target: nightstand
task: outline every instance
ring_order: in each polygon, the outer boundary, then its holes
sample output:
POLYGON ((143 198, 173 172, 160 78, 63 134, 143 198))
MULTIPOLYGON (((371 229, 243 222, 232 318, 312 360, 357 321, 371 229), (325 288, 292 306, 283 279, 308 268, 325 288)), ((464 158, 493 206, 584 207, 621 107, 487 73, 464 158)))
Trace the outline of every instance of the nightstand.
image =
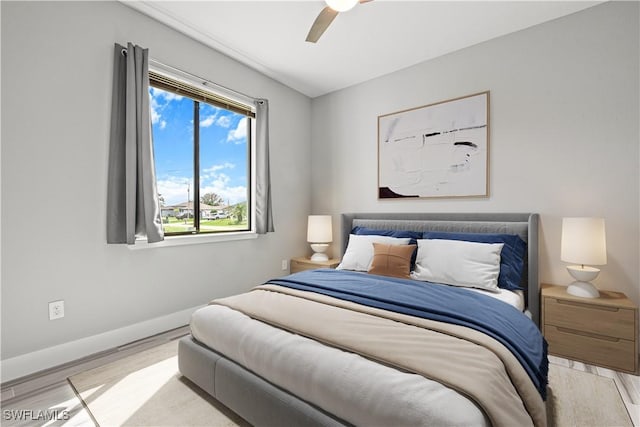
POLYGON ((542 284, 542 331, 549 345, 549 353, 579 361, 635 374, 638 368, 638 307, 622 293, 601 290, 599 298, 582 298, 567 294, 566 287, 546 284, 542 284))
POLYGON ((307 270, 322 268, 330 268, 335 269, 339 265, 340 261, 339 259, 330 259, 327 261, 312 261, 308 258, 304 257, 295 257, 290 260, 290 273, 294 273, 302 271, 307 270))

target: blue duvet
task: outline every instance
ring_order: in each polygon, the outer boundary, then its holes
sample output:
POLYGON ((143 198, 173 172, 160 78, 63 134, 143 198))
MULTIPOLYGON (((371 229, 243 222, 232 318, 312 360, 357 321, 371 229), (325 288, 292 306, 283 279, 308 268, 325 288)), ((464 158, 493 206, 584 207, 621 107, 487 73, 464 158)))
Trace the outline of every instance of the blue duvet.
POLYGON ((357 272, 327 269, 319 269, 297 273, 268 282, 299 290, 310 291, 369 306, 418 317, 469 327, 493 337, 507 347, 522 364, 541 395, 546 401, 546 393, 548 366, 547 353, 547 343, 534 323, 517 309, 493 298, 457 287, 380 276, 357 272))

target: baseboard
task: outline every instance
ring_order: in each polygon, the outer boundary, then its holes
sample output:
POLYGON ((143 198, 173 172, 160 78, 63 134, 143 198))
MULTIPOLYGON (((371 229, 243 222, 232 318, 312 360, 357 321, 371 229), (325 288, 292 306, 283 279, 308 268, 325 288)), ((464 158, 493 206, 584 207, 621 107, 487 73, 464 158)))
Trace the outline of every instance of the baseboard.
POLYGON ((199 306, 198 306, 124 327, 99 334, 36 351, 7 359, 1 361, 1 380, 2 384, 18 379, 86 357, 116 348, 144 338, 183 326, 189 323, 191 315, 199 306))

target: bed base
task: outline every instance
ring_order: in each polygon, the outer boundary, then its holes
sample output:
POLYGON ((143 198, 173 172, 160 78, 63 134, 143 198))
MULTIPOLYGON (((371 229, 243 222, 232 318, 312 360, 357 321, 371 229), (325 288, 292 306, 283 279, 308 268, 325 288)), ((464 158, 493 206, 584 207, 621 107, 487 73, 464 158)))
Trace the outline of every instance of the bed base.
POLYGON ((190 335, 179 340, 178 355, 179 369, 182 374, 217 400, 254 426, 325 426, 329 427, 350 426, 347 422, 343 421, 283 390, 216 352, 201 344, 190 335))

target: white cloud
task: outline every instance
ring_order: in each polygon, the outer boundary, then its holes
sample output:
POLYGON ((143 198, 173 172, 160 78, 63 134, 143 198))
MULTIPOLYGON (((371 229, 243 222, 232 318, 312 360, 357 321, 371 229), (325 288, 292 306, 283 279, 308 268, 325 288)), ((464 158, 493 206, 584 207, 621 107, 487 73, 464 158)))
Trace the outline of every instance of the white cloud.
POLYGON ((221 171, 234 169, 237 165, 227 162, 226 163, 213 165, 202 170, 200 187, 201 189, 201 194, 212 192, 222 197, 225 203, 235 204, 247 200, 247 189, 246 185, 230 185, 232 178, 221 171))
POLYGON ((161 117, 160 113, 158 113, 158 109, 159 107, 157 101, 154 97, 150 97, 150 109, 152 124, 154 124, 158 123, 161 117))
POLYGON ((235 129, 229 131, 227 138, 227 142, 228 141, 234 142, 238 144, 242 143, 246 141, 247 133, 247 118, 243 117, 238 123, 235 129))
MULTIPOLYGON (((235 204, 247 200, 247 185, 231 185, 233 178, 222 171, 235 169, 236 165, 229 162, 221 164, 216 164, 202 170, 200 177, 200 195, 212 192, 222 197, 225 203, 235 204)), ((169 176, 157 180, 158 191, 163 197, 167 206, 182 203, 187 200, 187 190, 189 187, 189 197, 193 201, 193 187, 191 178, 174 176, 169 176)))
POLYGON ((170 92, 165 91, 154 87, 151 87, 152 96, 156 99, 160 100, 160 98, 164 98, 165 102, 165 104, 170 102, 174 100, 178 101, 183 99, 183 96, 170 92))
POLYGON ((235 164, 228 162, 227 162, 223 164, 213 165, 211 167, 203 169, 204 174, 202 175, 215 175, 217 171, 227 169, 231 169, 235 168, 235 164))
POLYGON ((179 101, 183 99, 183 96, 161 90, 154 87, 150 87, 150 109, 152 124, 160 124, 160 129, 164 129, 168 123, 164 120, 161 120, 162 116, 162 112, 171 101, 179 101))
POLYGON ((210 115, 200 121, 200 127, 209 127, 215 123, 217 114, 212 114, 214 115, 210 115))
POLYGON ((207 185, 201 185, 201 194, 209 193, 211 192, 216 194, 223 198, 225 205, 227 202, 232 205, 247 200, 247 186, 229 186, 230 177, 225 174, 219 174, 216 179, 215 179, 207 185))
POLYGON ((170 92, 164 92, 163 95, 164 99, 168 102, 167 103, 172 101, 174 100, 179 101, 183 99, 183 96, 170 92))
POLYGON ((155 109, 152 103, 150 106, 150 111, 152 124, 155 124, 159 122, 161 117, 162 116, 158 113, 156 107, 155 109))
POLYGON ((231 124, 231 122, 229 116, 222 116, 220 117, 219 117, 216 123, 219 126, 224 128, 228 128, 231 124))
POLYGON ((157 185, 158 193, 161 194, 165 201, 165 205, 173 205, 186 202, 187 198, 187 190, 189 187, 190 193, 190 199, 193 200, 193 190, 192 185, 190 186, 192 179, 190 178, 173 176, 169 176, 164 179, 157 179, 157 185))
POLYGON ((210 104, 206 103, 201 103, 200 106, 200 111, 204 114, 210 113, 211 114, 218 114, 220 110, 219 108, 210 104))
POLYGON ((200 127, 209 127, 215 124, 217 126, 224 128, 229 128, 231 124, 230 116, 219 116, 220 111, 216 109, 214 113, 207 116, 200 121, 200 127))

